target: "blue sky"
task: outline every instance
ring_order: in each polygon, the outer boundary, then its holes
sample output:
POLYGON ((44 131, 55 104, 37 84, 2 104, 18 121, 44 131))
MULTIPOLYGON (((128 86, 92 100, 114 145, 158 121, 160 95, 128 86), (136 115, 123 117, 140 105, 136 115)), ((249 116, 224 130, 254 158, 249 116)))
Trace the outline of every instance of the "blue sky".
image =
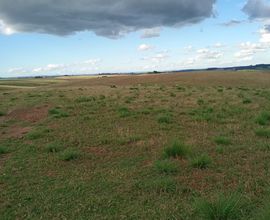
MULTIPOLYGON (((116 39, 109 38, 105 36, 98 36, 91 30, 73 33, 69 35, 62 35, 47 33, 38 33, 38 31, 19 31, 10 27, 1 17, 1 3, 0 7, 0 77, 7 77, 37 75, 78 74, 87 74, 105 72, 135 72, 161 70, 174 70, 179 69, 256 64, 261 63, 270 63, 270 41, 269 20, 267 16, 263 18, 251 18, 249 14, 242 11, 247 2, 242 0, 217 0, 213 9, 214 16, 209 16, 198 22, 177 27, 162 26, 149 30, 155 32, 157 36, 149 38, 141 37, 146 29, 139 29, 128 33, 116 39)), ((264 4, 270 4, 265 0, 264 4)))

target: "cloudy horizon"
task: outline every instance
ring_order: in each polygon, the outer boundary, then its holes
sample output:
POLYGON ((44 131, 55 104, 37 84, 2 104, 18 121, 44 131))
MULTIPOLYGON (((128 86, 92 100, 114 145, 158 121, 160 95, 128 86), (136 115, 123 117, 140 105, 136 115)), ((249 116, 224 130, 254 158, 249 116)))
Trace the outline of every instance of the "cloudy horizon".
POLYGON ((0 0, 0 57, 2 65, 0 67, 0 77, 8 77, 42 75, 91 74, 110 72, 135 72, 176 70, 194 68, 221 67, 269 63, 270 53, 270 0, 200 0, 170 0, 166 1, 160 0, 131 0, 125 1, 117 0, 113 1, 105 0, 82 0, 74 1, 60 0, 56 2, 52 0, 15 0, 11 2, 7 0, 0 0))

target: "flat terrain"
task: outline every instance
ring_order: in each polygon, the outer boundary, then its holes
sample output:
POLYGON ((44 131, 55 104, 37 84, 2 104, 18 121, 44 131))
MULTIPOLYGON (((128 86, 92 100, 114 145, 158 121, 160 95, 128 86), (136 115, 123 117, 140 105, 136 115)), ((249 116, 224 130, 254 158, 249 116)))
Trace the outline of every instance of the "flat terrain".
POLYGON ((0 219, 181 219, 185 220, 194 219, 270 219, 270 72, 223 72, 200 72, 154 75, 86 77, 66 77, 45 79, 0 80, 0 219))

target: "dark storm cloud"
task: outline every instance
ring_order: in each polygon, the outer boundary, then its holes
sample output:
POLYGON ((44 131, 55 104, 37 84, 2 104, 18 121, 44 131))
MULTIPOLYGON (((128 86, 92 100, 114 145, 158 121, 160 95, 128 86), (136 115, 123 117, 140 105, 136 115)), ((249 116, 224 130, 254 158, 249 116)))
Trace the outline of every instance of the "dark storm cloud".
POLYGON ((199 22, 213 15, 213 6, 216 0, 0 0, 0 19, 13 28, 18 31, 25 32, 35 32, 59 35, 66 35, 81 31, 89 30, 94 32, 98 35, 114 38, 116 38, 126 33, 138 30, 159 27, 178 27, 199 22))
POLYGON ((246 4, 243 9, 243 10, 250 18, 251 19, 265 19, 270 18, 270 2, 265 0, 248 0, 246 4))

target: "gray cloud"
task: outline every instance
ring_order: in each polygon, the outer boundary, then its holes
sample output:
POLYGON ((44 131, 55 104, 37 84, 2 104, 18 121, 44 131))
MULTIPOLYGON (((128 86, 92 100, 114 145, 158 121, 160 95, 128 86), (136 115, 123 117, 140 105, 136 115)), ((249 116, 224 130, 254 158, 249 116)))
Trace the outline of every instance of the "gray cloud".
POLYGON ((157 27, 180 27, 184 25, 193 24, 201 21, 213 15, 213 6, 216 0, 137 0, 48 0, 0 0, 0 19, 6 24, 17 31, 22 32, 31 32, 46 33, 56 35, 67 35, 86 30, 92 31, 99 35, 112 38, 117 38, 129 32, 145 29, 149 29, 157 27))
POLYGON ((250 19, 265 19, 270 18, 270 3, 264 0, 248 0, 246 4, 243 9, 244 12, 248 15, 250 19))
POLYGON ((141 38, 152 38, 159 37, 160 35, 161 29, 158 27, 155 28, 147 29, 144 30, 142 36, 141 34, 141 38))
POLYGON ((245 21, 241 20, 230 20, 230 21, 223 23, 220 24, 221 26, 230 27, 242 24, 243 23, 245 23, 245 21))

